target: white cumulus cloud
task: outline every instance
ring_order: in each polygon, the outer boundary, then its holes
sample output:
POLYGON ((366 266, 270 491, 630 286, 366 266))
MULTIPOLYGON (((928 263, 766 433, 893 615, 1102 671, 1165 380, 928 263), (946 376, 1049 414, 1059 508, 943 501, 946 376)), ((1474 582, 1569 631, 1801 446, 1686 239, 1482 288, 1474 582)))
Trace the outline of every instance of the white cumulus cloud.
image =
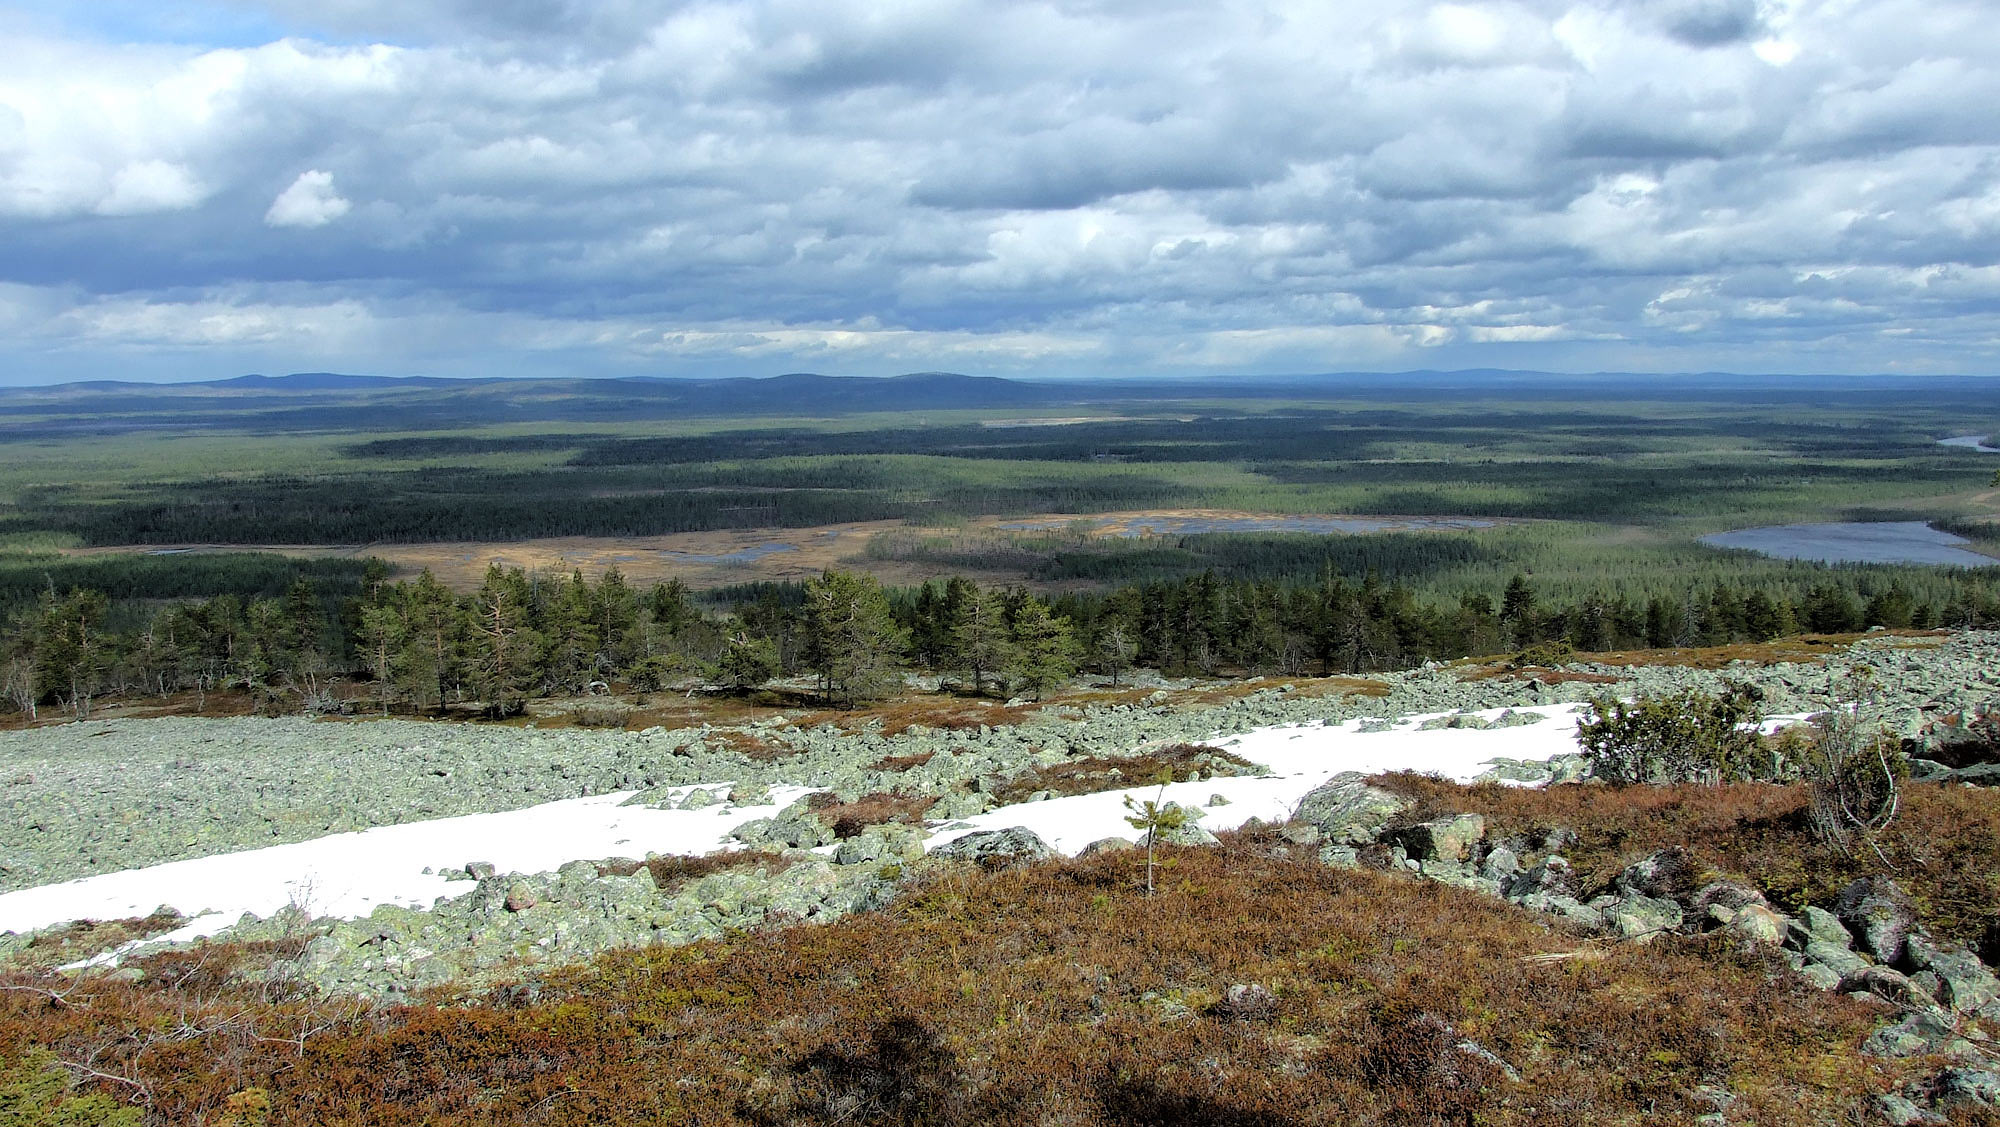
POLYGON ((315 169, 301 173, 289 186, 274 199, 264 217, 264 223, 274 227, 315 228, 322 227, 345 215, 352 205, 334 189, 332 173, 315 169))

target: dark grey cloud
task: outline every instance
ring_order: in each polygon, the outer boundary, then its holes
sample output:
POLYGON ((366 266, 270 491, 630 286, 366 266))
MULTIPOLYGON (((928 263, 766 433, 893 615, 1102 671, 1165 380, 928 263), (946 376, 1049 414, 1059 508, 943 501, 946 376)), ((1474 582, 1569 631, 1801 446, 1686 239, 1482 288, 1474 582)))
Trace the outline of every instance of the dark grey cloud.
POLYGON ((1662 26, 1669 35, 1685 44, 1703 48, 1724 46, 1751 39, 1764 31, 1755 0, 1666 0, 1659 13, 1662 26))
POLYGON ((0 28, 19 28, 22 64, 0 75, 0 354, 18 379, 117 369, 167 375, 331 366, 401 371, 1140 370, 1243 370, 1468 364, 1670 368, 1988 368, 2000 329, 2000 123, 1981 108, 2000 95, 2000 48, 1972 0, 1888 0, 1868 5, 1730 0, 1282 3, 743 0, 204 0, 219 29, 212 49, 146 21, 67 23, 0 0, 0 28))

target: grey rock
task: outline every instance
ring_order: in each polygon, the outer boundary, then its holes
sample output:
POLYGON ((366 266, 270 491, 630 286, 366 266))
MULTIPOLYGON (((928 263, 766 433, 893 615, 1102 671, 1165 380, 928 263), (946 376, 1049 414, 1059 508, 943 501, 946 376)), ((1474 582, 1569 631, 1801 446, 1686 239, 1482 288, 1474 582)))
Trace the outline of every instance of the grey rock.
POLYGON ((1806 962, 1798 968, 1799 976, 1815 988, 1825 991, 1837 990, 1842 980, 1842 975, 1823 964, 1806 962))
POLYGON ((472 861, 465 864, 462 869, 466 875, 474 879, 483 879, 494 876, 496 872, 495 867, 492 863, 483 861, 472 861))
POLYGON ((1514 851, 1504 845, 1496 845, 1489 852, 1481 864, 1481 873, 1488 878, 1504 885, 1519 871, 1519 860, 1514 851))
POLYGON ((1537 894, 1544 895, 1564 894, 1574 889, 1576 880, 1573 870, 1566 859, 1558 855, 1551 855, 1526 871, 1515 875, 1505 886, 1505 896, 1511 900, 1537 894))
POLYGON ((1833 911, 1855 938, 1859 946, 1882 963, 1897 963, 1903 958, 1905 941, 1917 926, 1916 912, 1908 898, 1891 879, 1865 876, 1849 884, 1841 893, 1833 911))
POLYGON ((1115 836, 1099 839, 1088 844, 1079 853, 1079 857, 1089 857, 1106 853, 1132 851, 1140 847, 1134 843, 1124 838, 1115 836))
POLYGON ((504 900, 505 910, 511 913, 517 913, 529 910, 537 906, 539 902, 539 897, 532 887, 524 882, 516 882, 507 889, 504 900))
POLYGON ((1989 1108, 2000 1104, 2000 1074, 1984 1068, 1956 1067, 1944 1070, 1927 1085, 1937 1103, 1946 1107, 1968 1106, 1989 1108))
POLYGON ((1677 846, 1658 851, 1626 867, 1614 880, 1614 887, 1621 892, 1630 892, 1649 898, 1686 902, 1693 891, 1693 863, 1687 851, 1677 846))
POLYGON ((1053 858, 1059 855, 1033 832, 1020 826, 998 830, 980 831, 962 836, 932 851, 934 857, 970 861, 990 870, 1033 863, 1053 858))
POLYGON ((1871 993, 1898 1007, 1927 1010, 1937 1008, 1936 1001, 1906 975, 1890 967, 1877 965, 1860 968, 1843 975, 1839 988, 1842 992, 1851 993, 1864 992, 1871 993))
POLYGON ((1864 1053, 1878 1057, 1901 1058, 1938 1053, 1957 1053, 1971 1051, 1970 1043, 1960 1038, 1951 1022, 1935 1011, 1921 1010, 1906 1015, 1899 1020, 1875 1030, 1864 1041, 1861 1048, 1864 1053))
POLYGON ((1621 938, 1642 943, 1650 941, 1659 935, 1678 928, 1683 920, 1683 909, 1673 901, 1628 891, 1615 902, 1599 909, 1605 920, 1621 938))
POLYGON ((1460 814, 1423 823, 1400 832, 1396 837, 1409 857, 1424 861, 1460 862, 1468 858, 1485 833, 1485 819, 1479 814, 1460 814))
POLYGON ((1731 933, 1754 945, 1777 947, 1782 945, 1786 937, 1789 918, 1778 912, 1765 906, 1752 904, 1736 909, 1725 925, 1731 933))
POLYGON ((1887 1093, 1875 1097, 1876 1109, 1885 1122, 1895 1127, 1926 1127, 1947 1123, 1945 1117, 1925 1109, 1901 1094, 1887 1093))
POLYGON ((1357 845, 1371 843, 1389 820, 1408 809, 1410 803, 1398 795, 1367 785, 1359 772, 1344 772, 1310 792, 1300 801, 1296 818, 1316 827, 1326 840, 1357 845))
POLYGON ((1342 844, 1322 846, 1318 854, 1320 863, 1330 868, 1353 870, 1361 868, 1359 852, 1355 846, 1342 844))
POLYGON ((1842 948, 1852 948, 1853 936, 1833 913, 1815 906, 1809 906, 1801 910, 1797 922, 1801 925, 1805 936, 1797 945, 1803 948, 1808 941, 1834 944, 1842 948))
POLYGON ((1155 838, 1157 843, 1184 846, 1201 846, 1218 844, 1219 840, 1214 833, 1193 822, 1188 822, 1181 825, 1160 830, 1155 838))
POLYGON ((1938 1000, 1961 1012, 1975 1012, 2000 998, 2000 981, 1970 952, 1962 950, 1941 950, 1923 935, 1912 935, 1904 942, 1907 963, 1938 979, 1939 990, 1935 991, 1938 1000))
POLYGON ((1736 881, 1711 881, 1694 892, 1689 901, 1692 912, 1699 916, 1706 916, 1718 909, 1726 919, 1738 910, 1750 906, 1769 907, 1766 898, 1755 889, 1736 881))
POLYGON ((1802 954, 1809 964, 1823 966, 1842 978, 1872 965, 1867 958, 1847 947, 1813 939, 1806 946, 1802 954))

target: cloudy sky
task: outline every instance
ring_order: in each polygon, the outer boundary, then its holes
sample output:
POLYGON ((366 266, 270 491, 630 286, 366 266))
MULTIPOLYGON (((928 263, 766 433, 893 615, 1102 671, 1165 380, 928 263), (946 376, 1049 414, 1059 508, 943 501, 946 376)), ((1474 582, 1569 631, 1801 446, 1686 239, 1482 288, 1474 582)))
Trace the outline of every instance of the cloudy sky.
POLYGON ((1119 375, 1502 367, 1571 371, 1992 372, 2000 347, 2000 32, 1982 0, 1522 0, 1515 2, 1144 0, 766 0, 0 0, 0 383, 96 378, 176 379, 323 369, 398 374, 762 375, 787 371, 1119 375))

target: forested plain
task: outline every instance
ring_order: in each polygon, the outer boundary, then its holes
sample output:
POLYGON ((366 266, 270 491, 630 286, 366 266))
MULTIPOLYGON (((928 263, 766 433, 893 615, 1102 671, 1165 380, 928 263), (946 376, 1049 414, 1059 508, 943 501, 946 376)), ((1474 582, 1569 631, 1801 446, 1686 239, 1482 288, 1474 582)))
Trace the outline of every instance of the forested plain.
POLYGON ((915 565, 935 582, 880 590, 877 643, 897 666, 965 673, 967 606, 998 609, 995 687, 1041 690, 1049 670, 1117 675, 1133 665, 1207 674, 1346 672, 1547 645, 1588 651, 1767 639, 1797 632, 1980 624, 2000 619, 2000 581, 1992 570, 1782 561, 1697 544, 1710 531, 1794 521, 1923 520, 1987 544, 2000 541, 1992 483, 2000 455, 1938 444, 1943 437, 2000 432, 2000 390, 1981 380, 1577 377, 1460 373, 1185 384, 997 381, 938 375, 867 381, 800 376, 761 381, 398 381, 319 376, 162 388, 104 384, 0 395, 0 605, 7 609, 11 698, 27 709, 122 692, 257 686, 272 702, 327 701, 326 683, 342 679, 372 705, 428 709, 471 700, 504 712, 532 694, 686 681, 739 691, 767 676, 812 674, 831 700, 852 696, 816 654, 809 585, 745 582, 719 590, 634 586, 615 576, 490 574, 476 592, 367 564, 366 545, 670 533, 898 521, 830 575, 866 591, 873 564, 915 565), (1477 526, 1328 535, 1275 531, 1115 537, 1066 518, 1157 511, 1465 518, 1477 526), (1054 641, 1024 636, 1022 616, 1059 625, 1054 641), (994 518, 1054 518, 1046 528, 997 528, 994 518), (283 554, 356 547, 340 560, 283 554))

